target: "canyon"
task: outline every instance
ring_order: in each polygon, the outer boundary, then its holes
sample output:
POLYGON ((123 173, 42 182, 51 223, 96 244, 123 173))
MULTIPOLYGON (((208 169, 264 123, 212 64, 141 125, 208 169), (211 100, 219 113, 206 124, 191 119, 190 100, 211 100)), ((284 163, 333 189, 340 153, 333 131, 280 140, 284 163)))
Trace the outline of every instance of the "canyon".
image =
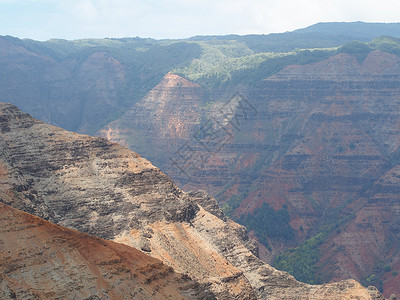
POLYGON ((368 54, 361 64, 354 55, 342 53, 320 62, 303 66, 288 66, 278 73, 263 80, 251 88, 242 87, 240 93, 249 105, 246 111, 238 105, 229 110, 230 114, 221 113, 223 105, 234 102, 227 91, 214 90, 212 105, 206 105, 205 92, 202 87, 175 74, 167 74, 155 88, 119 119, 107 125, 97 134, 133 149, 138 149, 187 190, 205 189, 218 199, 220 204, 238 220, 246 221, 244 217, 251 214, 266 202, 276 211, 286 208, 290 215, 290 226, 294 233, 287 239, 266 237, 261 246, 262 258, 270 263, 286 247, 303 242, 319 234, 325 235, 316 248, 323 254, 313 263, 322 283, 347 278, 366 279, 372 274, 378 273, 387 279, 376 284, 392 292, 397 291, 396 266, 399 260, 397 240, 399 236, 397 182, 399 140, 399 97, 400 61, 397 55, 376 51, 368 54), (207 149, 212 143, 195 137, 210 120, 224 129, 223 146, 217 152, 207 149), (181 157, 188 153, 193 156, 190 160, 181 157), (203 164, 196 163, 195 157, 203 159, 203 164))
POLYGON ((1 161, 0 191, 2 218, 0 223, 3 232, 1 246, 2 259, 8 260, 0 265, 7 269, 2 278, 1 289, 12 297, 18 293, 40 297, 51 296, 52 285, 60 285, 60 295, 74 285, 77 295, 92 295, 99 292, 97 284, 103 284, 110 297, 117 289, 121 293, 135 292, 124 288, 133 280, 142 284, 137 294, 146 298, 146 293, 156 292, 156 295, 175 295, 179 292, 189 298, 216 299, 379 299, 383 299, 376 288, 364 288, 353 280, 321 285, 308 285, 297 281, 289 274, 275 269, 260 260, 257 256, 257 245, 249 238, 245 228, 226 217, 213 198, 203 192, 184 192, 178 189, 167 176, 145 159, 124 147, 102 139, 69 132, 34 119, 11 104, 0 104, 0 127, 1 161), (167 282, 180 276, 164 266, 156 259, 197 281, 192 283, 188 277, 178 280, 176 290, 167 282), (48 278, 38 270, 50 262, 54 262, 48 278), (82 277, 73 272, 78 269, 87 271, 87 276, 82 277), (18 285, 14 279, 22 276, 27 285, 18 285), (39 280, 46 280, 49 285, 37 287, 39 280), (148 257, 132 247, 137 247, 154 258, 148 257), (84 280, 78 287, 73 280, 84 280), (76 276, 66 278, 64 274, 69 273, 76 276), (96 281, 99 276, 106 279, 96 281), (19 257, 9 257, 18 253, 19 257), (51 261, 44 260, 47 255, 51 261), (58 275, 52 279, 53 272, 58 275), (75 230, 91 234, 86 235, 75 230))
MULTIPOLYGON (((226 295, 229 283, 240 287, 248 297, 266 297, 261 287, 269 286, 271 295, 281 295, 262 280, 272 270, 250 273, 267 265, 257 259, 249 271, 238 257, 257 257, 279 269, 287 271, 298 280, 312 284, 332 283, 353 278, 365 286, 374 285, 388 298, 392 294, 400 294, 399 215, 399 109, 400 43, 397 38, 379 35, 397 35, 396 24, 327 23, 280 35, 199 37, 176 41, 139 38, 37 41, 0 36, 0 101, 12 103, 41 121, 83 134, 96 135, 122 146, 45 126, 10 107, 3 107, 2 131, 17 134, 2 141, 3 163, 0 168, 7 178, 3 181, 3 202, 53 223, 136 248, 159 259, 179 273, 194 270, 189 276, 198 285, 211 287, 208 292, 216 297, 226 295), (195 241, 175 247, 173 239, 195 241), (20 125, 36 130, 21 131, 20 125), (221 243, 228 237, 233 240, 227 244, 221 243), (192 260, 203 267, 193 267, 192 260)), ((242 297, 238 290, 230 296, 242 297)), ((301 285, 308 294, 310 286, 301 285)))

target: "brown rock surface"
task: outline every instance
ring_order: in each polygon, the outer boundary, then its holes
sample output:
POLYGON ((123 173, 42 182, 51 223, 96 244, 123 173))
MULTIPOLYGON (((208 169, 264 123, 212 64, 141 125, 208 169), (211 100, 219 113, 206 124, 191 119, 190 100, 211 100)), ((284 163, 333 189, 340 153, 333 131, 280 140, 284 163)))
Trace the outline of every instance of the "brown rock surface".
POLYGON ((140 251, 124 245, 90 236, 67 228, 52 224, 44 220, 0 203, 0 299, 7 299, 181 299, 212 299, 213 295, 204 287, 182 275, 174 273, 172 269, 156 259, 150 257, 140 251))
POLYGON ((121 146, 101 139, 77 134, 44 124, 19 111, 16 107, 8 104, 0 104, 0 154, 1 168, 0 189, 2 202, 34 214, 61 225, 138 247, 173 267, 176 271, 188 273, 202 284, 207 284, 219 299, 380 299, 379 293, 372 297, 370 292, 354 281, 348 281, 322 286, 312 286, 300 283, 287 273, 276 270, 263 262, 253 254, 257 252, 244 227, 226 218, 213 200, 204 193, 184 193, 171 183, 169 178, 140 156, 121 146))

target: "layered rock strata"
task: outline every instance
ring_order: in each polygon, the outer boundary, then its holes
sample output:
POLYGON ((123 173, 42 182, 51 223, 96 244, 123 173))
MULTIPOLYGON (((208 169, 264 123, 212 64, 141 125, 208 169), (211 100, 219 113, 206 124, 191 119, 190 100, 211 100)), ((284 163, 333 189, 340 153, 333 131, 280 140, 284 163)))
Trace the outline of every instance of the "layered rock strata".
POLYGON ((101 239, 53 224, 29 214, 0 203, 0 291, 1 299, 214 299, 213 294, 204 287, 193 281, 189 277, 174 273, 172 268, 132 247, 101 239))
POLYGON ((171 266, 178 272, 187 273, 201 284, 208 286, 218 299, 355 299, 382 299, 378 292, 364 288, 353 280, 320 286, 311 286, 298 282, 289 274, 274 269, 257 258, 257 248, 249 239, 245 228, 225 217, 213 199, 203 192, 185 193, 178 189, 168 177, 139 155, 121 146, 102 139, 76 134, 42 123, 21 112, 14 105, 0 104, 0 153, 1 169, 0 186, 2 202, 44 218, 54 223, 104 238, 124 243, 129 246, 135 246, 171 266))
MULTIPOLYGON (((174 136, 152 119, 142 119, 144 113, 159 115, 159 106, 147 101, 152 92, 126 114, 127 118, 149 126, 148 136, 157 136, 148 153, 141 140, 132 138, 143 133, 143 126, 116 120, 107 126, 107 135, 102 131, 98 134, 149 154, 150 159, 186 190, 205 189, 218 198, 219 202, 238 219, 242 216, 251 215, 266 202, 277 211, 287 206, 294 235, 291 240, 269 238, 270 250, 260 246, 260 255, 270 263, 284 249, 295 246, 320 233, 320 227, 333 227, 319 249, 321 255, 315 265, 324 282, 353 278, 364 281, 374 273, 377 279, 374 284, 388 287, 391 294, 400 258, 398 254, 398 201, 400 188, 396 179, 399 162, 400 136, 399 126, 400 122, 400 60, 398 56, 374 50, 363 58, 343 53, 317 63, 301 66, 289 66, 251 87, 235 86, 256 111, 233 109, 233 113, 221 117, 221 112, 235 90, 212 90, 197 116, 185 124, 192 126, 184 132, 194 132, 190 138, 186 135, 174 136), (215 141, 200 140, 198 134, 210 121, 225 126, 222 146, 215 152, 215 141), (168 146, 177 144, 173 151, 168 146), (192 122, 201 118, 201 123, 192 122)), ((180 106, 189 111, 195 107, 194 102, 201 103, 199 96, 206 93, 193 83, 191 93, 182 92, 188 100, 182 102, 178 96, 180 78, 169 76, 156 87, 157 96, 171 107, 180 106)), ((165 120, 182 117, 182 108, 165 116, 165 120)))

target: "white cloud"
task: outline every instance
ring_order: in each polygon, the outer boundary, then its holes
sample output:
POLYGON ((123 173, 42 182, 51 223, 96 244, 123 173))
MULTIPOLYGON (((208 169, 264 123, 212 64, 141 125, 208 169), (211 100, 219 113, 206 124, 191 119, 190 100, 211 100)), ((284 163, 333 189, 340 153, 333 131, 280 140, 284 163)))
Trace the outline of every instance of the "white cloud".
POLYGON ((400 21, 398 14, 400 10, 400 2, 393 0, 382 0, 378 2, 370 2, 358 0, 339 0, 335 1, 305 0, 301 1, 287 0, 213 0, 80 0, 0 0, 0 34, 9 34, 18 36, 44 39, 52 37, 72 38, 93 37, 113 37, 136 36, 163 38, 170 38, 187 37, 200 34, 259 33, 281 32, 304 27, 318 22, 335 21, 351 21, 396 22, 400 21), (40 12, 40 17, 35 18, 36 11, 12 8, 21 7, 24 3, 42 8, 40 12), (35 20, 35 25, 28 21, 24 24, 13 24, 13 20, 35 20), (16 14, 15 19, 10 16, 10 12, 16 14))

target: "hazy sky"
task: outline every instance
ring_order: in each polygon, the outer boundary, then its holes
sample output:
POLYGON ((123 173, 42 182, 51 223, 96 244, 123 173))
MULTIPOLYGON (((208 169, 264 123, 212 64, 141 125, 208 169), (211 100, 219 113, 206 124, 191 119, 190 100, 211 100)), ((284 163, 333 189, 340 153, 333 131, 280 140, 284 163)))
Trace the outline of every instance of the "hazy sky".
POLYGON ((22 38, 31 38, 41 40, 46 40, 52 37, 70 39, 75 39, 91 37, 127 37, 180 38, 197 35, 226 34, 232 33, 239 34, 283 32, 305 27, 318 22, 341 21, 400 22, 400 1, 396 0, 364 1, 360 0, 279 0, 213 0, 54 0, 0 0, 0 35, 10 35, 22 38))

